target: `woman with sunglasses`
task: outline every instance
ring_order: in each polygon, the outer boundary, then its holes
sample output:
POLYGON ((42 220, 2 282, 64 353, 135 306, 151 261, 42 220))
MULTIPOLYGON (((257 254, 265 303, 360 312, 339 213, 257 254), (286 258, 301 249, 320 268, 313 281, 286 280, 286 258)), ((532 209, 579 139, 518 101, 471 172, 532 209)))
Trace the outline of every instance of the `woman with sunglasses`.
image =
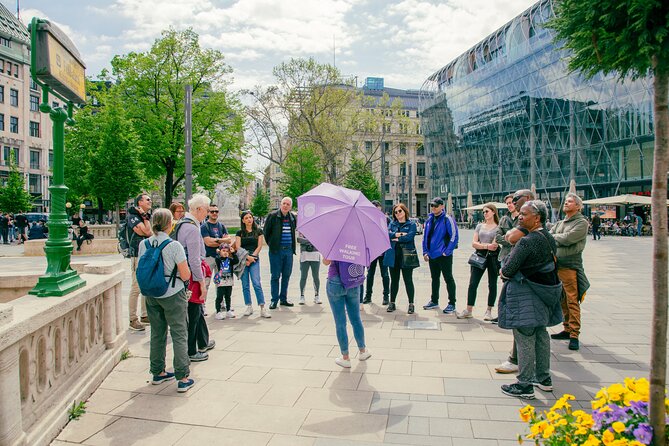
POLYGON ((486 203, 483 207, 484 222, 477 225, 475 229, 472 245, 478 255, 487 258, 483 268, 473 265, 470 268, 470 278, 468 292, 467 308, 461 312, 456 314, 458 319, 473 318, 473 309, 476 299, 478 286, 486 270, 488 274, 488 306, 484 316, 484 321, 491 321, 493 318, 491 311, 495 303, 497 292, 497 280, 499 271, 498 256, 498 245, 495 240, 499 223, 499 217, 497 209, 495 205, 491 203, 486 203))
POLYGON ((415 291, 412 277, 413 271, 418 265, 416 250, 414 239, 417 231, 416 224, 410 220, 407 207, 402 203, 398 203, 393 207, 392 214, 392 220, 388 227, 391 244, 391 249, 384 254, 384 265, 389 267, 390 271, 391 287, 391 301, 387 308, 387 312, 392 312, 396 310, 395 302, 399 289, 400 272, 404 281, 409 303, 408 310, 408 314, 414 314, 414 293, 415 291), (411 257, 411 252, 415 258, 415 263, 407 261, 411 257))

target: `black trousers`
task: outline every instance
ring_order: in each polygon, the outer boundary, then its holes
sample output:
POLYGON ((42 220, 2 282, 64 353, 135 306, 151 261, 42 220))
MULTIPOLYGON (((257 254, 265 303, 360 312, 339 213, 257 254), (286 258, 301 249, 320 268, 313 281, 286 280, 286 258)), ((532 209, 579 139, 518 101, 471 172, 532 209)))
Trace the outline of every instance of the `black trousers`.
POLYGON ((215 302, 216 311, 217 313, 221 311, 223 300, 225 301, 225 305, 223 308, 229 311, 231 308, 231 300, 232 286, 217 286, 217 294, 215 302))
POLYGON ((476 300, 478 287, 485 272, 487 271, 488 275, 488 307, 492 307, 495 305, 497 290, 497 283, 499 270, 497 258, 498 257, 489 255, 486 259, 486 269, 481 269, 471 265, 470 281, 469 281, 467 305, 470 306, 474 306, 476 300))
POLYGON ((391 294, 391 302, 395 303, 399 289, 400 271, 404 281, 409 303, 414 303, 414 299, 415 289, 412 276, 413 272, 413 268, 400 268, 399 266, 390 268, 391 294))
POLYGON ((0 227, 0 235, 2 239, 3 243, 7 244, 8 242, 9 244, 9 228, 7 227, 0 227))
POLYGON ((431 277, 431 298, 432 302, 439 303, 440 281, 440 274, 446 283, 447 287, 449 304, 454 305, 456 304, 456 284, 452 273, 453 265, 453 255, 449 256, 441 256, 435 259, 429 258, 429 265, 431 277))
POLYGON ((377 266, 379 267, 381 273, 383 286, 383 294, 384 300, 387 300, 389 293, 389 284, 390 280, 389 276, 388 267, 383 265, 383 255, 378 257, 372 261, 369 267, 368 274, 366 281, 366 298, 371 299, 377 266))
POLYGON ((203 305, 189 302, 188 305, 188 355, 191 356, 196 354, 198 350, 206 348, 209 342, 209 334, 204 315, 204 309, 203 305))

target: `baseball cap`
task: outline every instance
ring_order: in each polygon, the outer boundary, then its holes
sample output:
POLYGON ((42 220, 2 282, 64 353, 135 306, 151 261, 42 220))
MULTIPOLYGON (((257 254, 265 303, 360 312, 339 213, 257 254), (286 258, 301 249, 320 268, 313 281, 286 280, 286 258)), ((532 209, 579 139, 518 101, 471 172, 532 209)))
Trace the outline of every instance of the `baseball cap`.
POLYGON ((440 197, 434 197, 430 203, 431 206, 435 206, 444 205, 444 202, 442 198, 440 197))

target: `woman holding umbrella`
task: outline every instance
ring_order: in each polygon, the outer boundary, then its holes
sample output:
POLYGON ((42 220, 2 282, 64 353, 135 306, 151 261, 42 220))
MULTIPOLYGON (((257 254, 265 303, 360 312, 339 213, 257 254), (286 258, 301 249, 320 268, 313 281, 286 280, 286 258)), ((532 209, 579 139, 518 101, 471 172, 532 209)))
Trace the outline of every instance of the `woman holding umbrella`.
POLYGON ((395 302, 399 289, 400 272, 404 281, 409 303, 408 310, 408 314, 414 314, 414 294, 415 290, 412 277, 413 269, 419 266, 419 263, 414 240, 417 230, 415 223, 409 219, 407 206, 402 203, 398 203, 393 207, 392 214, 392 220, 388 228, 389 235, 391 243, 391 249, 386 252, 384 256, 384 264, 390 268, 391 288, 391 302, 387 308, 387 312, 392 312, 396 310, 395 302))

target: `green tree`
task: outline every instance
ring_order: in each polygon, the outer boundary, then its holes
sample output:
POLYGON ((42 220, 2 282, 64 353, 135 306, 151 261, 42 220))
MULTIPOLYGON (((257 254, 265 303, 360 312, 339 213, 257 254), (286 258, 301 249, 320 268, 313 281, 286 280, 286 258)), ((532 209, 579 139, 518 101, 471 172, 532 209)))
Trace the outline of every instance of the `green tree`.
POLYGON ((0 210, 7 213, 19 213, 29 211, 32 209, 35 198, 25 188, 25 181, 23 175, 19 170, 17 165, 12 156, 10 159, 10 171, 8 176, 6 185, 0 187, 0 210))
POLYGON ((236 99, 226 89, 232 69, 225 63, 221 51, 200 47, 198 35, 191 29, 181 31, 165 30, 149 51, 142 53, 130 53, 124 56, 116 56, 112 61, 112 69, 121 90, 124 107, 133 123, 143 148, 139 156, 148 180, 163 179, 166 205, 170 202, 185 178, 184 153, 184 113, 185 85, 192 85, 192 132, 193 174, 194 185, 211 190, 223 175, 232 181, 231 188, 238 188, 249 179, 243 168, 243 124, 241 108, 236 99))
POLYGON ((379 200, 381 195, 378 182, 368 164, 363 160, 355 156, 351 161, 351 165, 344 181, 344 186, 351 189, 359 190, 370 200, 379 200))
POLYGON ((294 201, 299 196, 321 183, 323 176, 321 165, 321 160, 316 151, 310 146, 294 147, 288 154, 282 166, 283 177, 279 189, 284 196, 292 197, 294 201))
POLYGON ((570 68, 581 72, 589 78, 599 73, 616 73, 621 81, 629 76, 636 78, 653 76, 654 124, 655 133, 652 190, 653 264, 652 268, 654 303, 653 307, 650 385, 650 418, 654 433, 654 445, 665 444, 665 391, 666 377, 668 280, 667 269, 667 173, 669 166, 669 2, 658 0, 562 0, 557 3, 556 18, 547 25, 556 31, 556 41, 562 42, 571 52, 569 63, 570 68))
POLYGON ((265 217, 269 213, 270 209, 269 210, 270 199, 269 195, 262 189, 258 189, 254 198, 251 204, 251 211, 254 216, 261 217, 265 217))

